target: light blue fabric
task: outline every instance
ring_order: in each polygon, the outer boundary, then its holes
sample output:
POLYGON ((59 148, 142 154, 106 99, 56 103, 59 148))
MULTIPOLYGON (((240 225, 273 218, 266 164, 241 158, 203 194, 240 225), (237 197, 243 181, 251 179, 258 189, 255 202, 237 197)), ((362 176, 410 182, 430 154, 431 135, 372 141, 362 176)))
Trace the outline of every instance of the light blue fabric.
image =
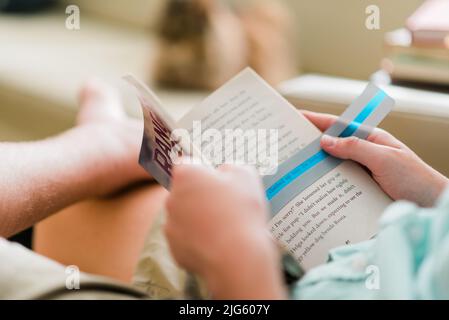
POLYGON ((381 227, 376 239, 358 244, 336 248, 330 252, 328 263, 313 269, 306 274, 292 289, 292 298, 299 299, 449 299, 449 188, 442 195, 434 208, 420 208, 413 204, 405 201, 396 202, 387 209, 380 221, 381 227))

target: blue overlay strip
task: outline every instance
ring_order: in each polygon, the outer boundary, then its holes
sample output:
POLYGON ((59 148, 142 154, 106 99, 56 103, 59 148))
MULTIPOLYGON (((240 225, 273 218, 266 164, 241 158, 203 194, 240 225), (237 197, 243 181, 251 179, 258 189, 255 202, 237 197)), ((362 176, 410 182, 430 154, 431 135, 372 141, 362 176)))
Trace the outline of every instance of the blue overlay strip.
MULTIPOLYGON (((321 150, 316 153, 293 169, 282 177, 269 188, 266 191, 266 197, 270 200, 280 192, 284 188, 306 172, 322 161, 330 156, 330 155, 323 150, 321 150)), ((361 111, 354 119, 351 123, 349 123, 339 137, 348 137, 354 134, 362 124, 382 102, 387 95, 381 90, 376 93, 376 94, 365 106, 361 111)))
POLYGON ((381 91, 379 91, 367 104, 351 123, 350 123, 340 135, 340 137, 348 137, 354 134, 356 131, 360 126, 376 108, 376 107, 380 105, 383 100, 386 96, 385 92, 381 91))

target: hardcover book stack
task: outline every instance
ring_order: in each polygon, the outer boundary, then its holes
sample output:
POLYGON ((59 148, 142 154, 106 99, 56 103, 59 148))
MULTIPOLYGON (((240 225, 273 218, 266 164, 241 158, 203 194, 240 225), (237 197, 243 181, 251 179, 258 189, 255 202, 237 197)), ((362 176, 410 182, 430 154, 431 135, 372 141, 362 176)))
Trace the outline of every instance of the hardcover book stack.
POLYGON ((385 39, 386 56, 382 62, 382 69, 389 74, 393 82, 407 82, 418 84, 436 85, 449 87, 449 0, 427 0, 407 20, 404 28, 393 31, 386 34, 385 39))

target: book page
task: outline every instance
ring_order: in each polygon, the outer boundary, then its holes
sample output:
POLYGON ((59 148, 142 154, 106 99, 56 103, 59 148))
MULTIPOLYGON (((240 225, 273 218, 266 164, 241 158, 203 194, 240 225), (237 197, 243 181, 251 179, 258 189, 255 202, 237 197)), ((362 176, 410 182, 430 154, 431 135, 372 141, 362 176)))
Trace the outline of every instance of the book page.
MULTIPOLYGON (((367 240, 376 234, 378 226, 377 220, 385 208, 391 201, 360 165, 350 161, 345 161, 300 192, 284 206, 272 214, 270 229, 272 234, 301 264, 306 270, 326 261, 329 250, 338 246, 367 240)), ((195 134, 199 135, 206 130, 213 128, 224 134, 226 129, 276 129, 278 133, 277 147, 278 151, 278 163, 282 163, 319 137, 321 132, 295 109, 282 97, 251 70, 247 69, 212 94, 180 120, 178 126, 187 129, 195 142, 195 134), (193 122, 200 120, 202 130, 195 132, 193 122)), ((199 140, 202 147, 215 142, 199 140)), ((221 147, 226 154, 225 144, 221 147)))
POLYGON ((297 260, 305 270, 326 262, 329 250, 336 247, 367 240, 376 235, 378 228, 378 219, 387 206, 393 201, 386 195, 361 166, 351 161, 344 162, 311 185, 298 195, 279 211, 270 222, 270 230, 275 239, 289 251, 297 260))
MULTIPOLYGON (((210 129, 216 129, 221 133, 222 137, 226 136, 226 130, 241 129, 246 132, 250 130, 268 130, 273 129, 277 131, 277 164, 281 163, 320 135, 320 131, 313 125, 287 101, 254 72, 250 69, 246 69, 230 81, 213 93, 189 112, 178 122, 178 126, 188 130, 194 142, 202 139, 198 136, 210 129), (194 130, 194 121, 200 121, 202 130, 194 130)), ((222 141, 222 154, 227 158, 232 158, 229 152, 246 149, 241 143, 233 148, 225 148, 236 141, 222 141)), ((202 141, 202 150, 207 149, 208 145, 218 141, 202 141)), ((259 146, 258 155, 270 152, 259 146)), ((223 163, 225 159, 219 159, 218 163, 223 163)), ((274 147, 273 144, 264 147, 274 147)), ((247 145, 246 152, 250 151, 247 145)), ((259 158, 264 159, 264 155, 259 158)))

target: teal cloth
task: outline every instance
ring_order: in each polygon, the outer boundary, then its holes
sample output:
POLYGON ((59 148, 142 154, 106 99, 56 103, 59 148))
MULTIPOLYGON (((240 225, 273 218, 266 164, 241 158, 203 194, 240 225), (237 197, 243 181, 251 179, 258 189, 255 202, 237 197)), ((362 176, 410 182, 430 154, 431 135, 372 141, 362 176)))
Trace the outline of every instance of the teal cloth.
POLYGON ((291 297, 295 299, 449 299, 449 188, 441 196, 434 208, 421 208, 409 202, 401 201, 392 204, 380 219, 380 230, 376 238, 362 243, 336 248, 329 253, 329 262, 311 270, 297 283, 292 287, 291 297))

